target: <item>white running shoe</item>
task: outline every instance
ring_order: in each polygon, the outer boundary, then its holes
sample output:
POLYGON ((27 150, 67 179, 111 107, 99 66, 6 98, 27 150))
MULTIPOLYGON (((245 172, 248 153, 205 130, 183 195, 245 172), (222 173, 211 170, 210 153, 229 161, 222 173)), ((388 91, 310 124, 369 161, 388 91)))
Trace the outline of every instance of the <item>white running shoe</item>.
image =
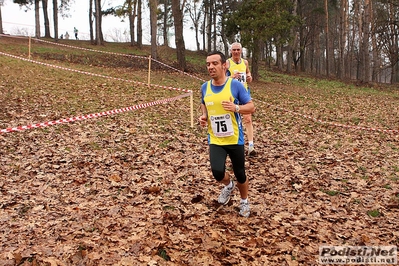
POLYGON ((218 199, 218 203, 225 205, 229 202, 230 198, 230 196, 235 186, 233 182, 232 181, 233 186, 230 188, 227 186, 226 186, 222 189, 218 199))
POLYGON ((250 210, 249 203, 244 203, 242 202, 241 201, 239 209, 240 208, 239 214, 244 217, 248 218, 250 214, 250 210))
POLYGON ((248 151, 248 155, 251 156, 252 156, 256 154, 254 147, 254 145, 252 144, 250 145, 249 146, 248 151))

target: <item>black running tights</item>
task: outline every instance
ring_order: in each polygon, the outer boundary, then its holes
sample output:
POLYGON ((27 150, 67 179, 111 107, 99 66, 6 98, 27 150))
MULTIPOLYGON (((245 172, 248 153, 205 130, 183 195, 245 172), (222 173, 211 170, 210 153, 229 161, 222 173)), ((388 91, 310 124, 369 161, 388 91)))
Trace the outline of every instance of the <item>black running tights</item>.
POLYGON ((219 181, 223 180, 225 174, 226 164, 226 160, 228 154, 233 165, 233 171, 238 183, 242 184, 246 182, 245 163, 245 158, 244 145, 226 145, 222 146, 211 144, 210 147, 210 161, 212 173, 215 179, 219 181))

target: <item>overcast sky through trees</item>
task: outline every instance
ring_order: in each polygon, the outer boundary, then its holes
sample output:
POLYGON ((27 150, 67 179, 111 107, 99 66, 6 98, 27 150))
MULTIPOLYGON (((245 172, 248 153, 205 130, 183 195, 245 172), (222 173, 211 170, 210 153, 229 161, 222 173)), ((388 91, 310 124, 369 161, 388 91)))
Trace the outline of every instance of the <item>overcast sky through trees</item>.
MULTIPOLYGON (((25 7, 22 8, 17 4, 12 3, 12 0, 5 0, 2 9, 3 29, 6 34, 16 35, 35 36, 35 19, 33 5, 27 13, 25 7)), ((70 38, 73 38, 73 30, 75 26, 79 31, 79 38, 89 40, 89 26, 88 19, 89 1, 79 0, 72 4, 68 18, 59 17, 59 35, 64 34, 68 31, 70 38)), ((115 41, 120 42, 130 42, 130 37, 128 31, 129 27, 127 19, 121 23, 121 19, 113 16, 108 16, 103 18, 103 32, 105 40, 109 42, 115 41)), ((190 50, 196 50, 195 42, 191 42, 194 38, 194 32, 186 28, 185 37, 186 48, 190 50)), ((149 19, 143 19, 143 38, 144 44, 150 44, 149 19)), ((52 1, 48 1, 48 5, 51 33, 53 37, 52 1)), ((107 0, 101 9, 106 9, 117 4, 120 1, 112 0, 107 0)), ((41 34, 44 34, 43 12, 40 8, 41 30, 41 34)), ((149 17, 149 13, 147 8, 143 5, 143 18, 149 17)), ((171 36, 169 46, 174 47, 175 45, 173 37, 171 36)))

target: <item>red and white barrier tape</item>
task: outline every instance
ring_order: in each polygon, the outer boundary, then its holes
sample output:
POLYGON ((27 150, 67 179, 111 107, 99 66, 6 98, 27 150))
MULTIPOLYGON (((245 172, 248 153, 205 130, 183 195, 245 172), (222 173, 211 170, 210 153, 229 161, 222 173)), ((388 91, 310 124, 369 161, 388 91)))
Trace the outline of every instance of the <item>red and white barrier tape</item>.
POLYGON ((148 57, 141 56, 129 54, 115 53, 116 52, 103 51, 99 50, 91 49, 80 47, 69 45, 53 42, 48 41, 40 39, 34 38, 32 39, 35 41, 37 41, 46 43, 65 47, 70 48, 87 51, 100 53, 114 55, 118 55, 128 57, 137 58, 145 60, 148 60, 148 57))
MULTIPOLYGON (((325 121, 311 117, 312 116, 305 115, 286 109, 277 106, 273 106, 273 107, 282 111, 287 112, 293 115, 298 116, 322 124, 338 127, 356 129, 356 130, 371 131, 381 132, 393 134, 398 134, 399 130, 391 129, 371 128, 359 126, 354 126, 325 121)), ((103 75, 97 74, 76 70, 55 66, 45 63, 38 62, 31 60, 7 54, 0 52, 1 54, 17 58, 23 60, 32 62, 57 68, 64 69, 80 73, 101 77, 123 81, 131 82, 142 85, 149 85, 145 83, 128 80, 118 78, 108 77, 103 75)), ((116 53, 84 48, 61 44, 38 39, 35 40, 51 44, 63 46, 78 49, 109 54, 119 55, 139 58, 144 59, 146 57, 143 57, 132 55, 116 53)), ((165 66, 192 77, 197 79, 201 81, 205 81, 205 80, 172 67, 157 60, 153 59, 152 60, 165 66)), ((158 87, 168 89, 187 91, 192 93, 192 91, 190 90, 179 89, 171 87, 158 85, 150 84, 150 86, 158 87)), ((18 37, 6 35, 0 34, 0 36, 11 37, 18 37)), ((258 101, 265 104, 270 105, 270 104, 260 101, 258 101)))
POLYGON ((191 74, 189 74, 186 72, 182 71, 178 69, 168 65, 155 59, 151 59, 154 61, 169 68, 174 70, 180 73, 184 73, 182 74, 189 76, 193 78, 201 81, 205 81, 205 80, 201 78, 191 74))
POLYGON ((10 57, 21 60, 46 66, 78 73, 83 74, 110 79, 137 84, 142 86, 146 86, 151 85, 149 86, 155 87, 172 90, 187 92, 192 93, 192 91, 187 89, 171 87, 171 86, 158 85, 154 84, 147 84, 147 83, 130 80, 125 79, 121 78, 117 78, 109 76, 78 70, 59 66, 46 63, 29 59, 1 52, 0 51, 0 55, 4 55, 10 57))
POLYGON ((140 109, 150 107, 155 105, 162 104, 174 101, 191 95, 191 93, 188 93, 174 97, 155 101, 119 109, 86 115, 52 121, 48 122, 32 124, 31 125, 14 127, 12 128, 8 128, 0 130, 0 134, 18 131, 21 131, 29 129, 45 127, 49 126, 77 121, 85 120, 99 117, 103 116, 116 114, 140 109))
MULTIPOLYGON (((119 53, 104 51, 79 47, 52 42, 35 38, 34 40, 47 43, 49 44, 58 45, 70 48, 83 50, 100 53, 116 55, 128 57, 140 58, 141 59, 145 60, 149 59, 147 57, 134 55, 128 54, 119 53)), ((153 58, 151 58, 151 60, 159 64, 178 72, 196 79, 203 81, 204 80, 200 78, 188 73, 168 65, 160 61, 153 58)))
POLYGON ((391 129, 385 129, 369 127, 347 125, 334 122, 330 122, 322 120, 306 115, 276 106, 266 103, 262 101, 258 100, 260 102, 270 106, 281 111, 289 113, 295 116, 298 116, 312 121, 318 123, 326 125, 345 128, 358 130, 367 131, 372 131, 385 133, 394 134, 398 134, 399 130, 391 129))
MULTIPOLYGON (((69 45, 63 44, 56 42, 52 42, 35 38, 33 38, 33 40, 59 46, 75 49, 93 52, 122 56, 127 57, 138 58, 144 60, 148 60, 148 57, 141 56, 129 54, 118 53, 106 51, 91 49, 80 47, 69 45)), ((197 79, 201 81, 205 81, 203 79, 196 76, 180 70, 171 66, 168 65, 158 60, 151 58, 151 60, 159 64, 178 72, 191 77, 195 79, 197 79)), ((12 38, 24 38, 26 39, 28 37, 18 37, 9 35, 5 35, 1 34, 0 35, 1 36, 12 38)))
MULTIPOLYGON (((152 86, 166 89, 186 92, 186 94, 167 99, 155 101, 153 102, 130 107, 123 108, 110 111, 87 115, 53 121, 35 124, 26 126, 22 126, 4 129, 0 130, 0 134, 5 133, 16 131, 20 131, 33 128, 36 128, 65 123, 92 118, 98 117, 106 115, 113 114, 134 110, 172 101, 185 97, 192 95, 192 91, 184 89, 165 86, 160 85, 150 84, 152 86)), ((119 78, 116 78, 98 74, 82 71, 45 63, 16 56, 1 52, 0 51, 0 55, 3 55, 29 62, 38 64, 69 71, 100 77, 139 84, 140 85, 147 86, 148 84, 142 82, 138 82, 119 78)))

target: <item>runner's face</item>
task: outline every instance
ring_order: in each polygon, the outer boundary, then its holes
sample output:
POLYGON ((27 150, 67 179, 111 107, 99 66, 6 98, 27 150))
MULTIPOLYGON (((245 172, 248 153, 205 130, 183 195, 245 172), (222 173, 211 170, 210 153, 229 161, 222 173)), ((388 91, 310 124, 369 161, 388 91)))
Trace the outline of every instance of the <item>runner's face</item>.
POLYGON ((225 76, 226 69, 225 67, 225 63, 223 64, 222 65, 220 55, 217 54, 215 55, 208 56, 206 61, 207 69, 210 75, 213 79, 217 79, 222 78, 225 76))
POLYGON ((237 59, 241 58, 241 47, 238 45, 234 45, 231 47, 231 51, 232 57, 233 59, 237 59))

